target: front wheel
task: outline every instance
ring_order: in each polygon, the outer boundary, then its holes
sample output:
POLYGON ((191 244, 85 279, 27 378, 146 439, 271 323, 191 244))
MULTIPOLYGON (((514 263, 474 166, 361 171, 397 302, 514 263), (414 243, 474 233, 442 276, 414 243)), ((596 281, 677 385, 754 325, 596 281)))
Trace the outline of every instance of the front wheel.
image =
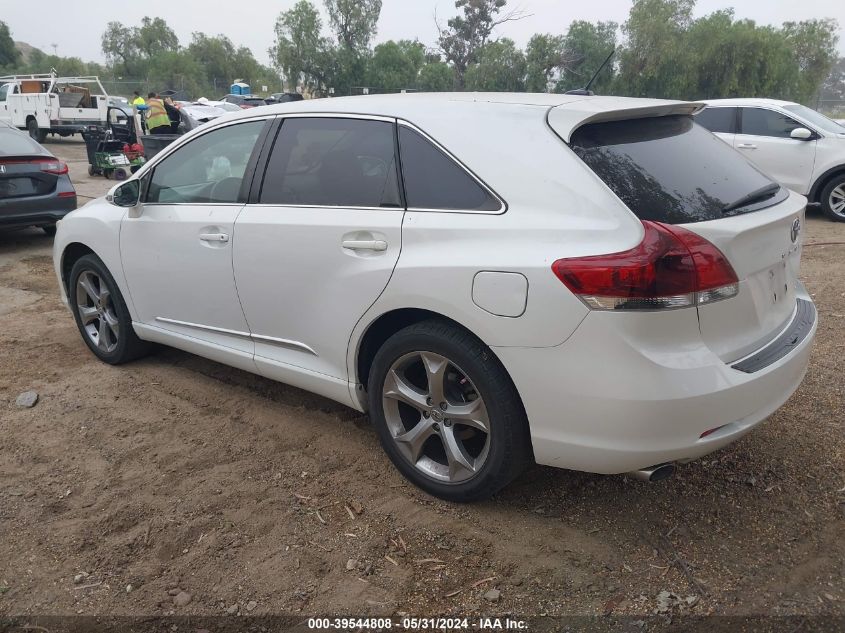
POLYGON ((101 260, 93 255, 87 255, 80 258, 73 266, 68 281, 68 299, 78 328, 86 345, 101 360, 110 364, 121 364, 145 355, 149 348, 149 343, 139 339, 133 330, 131 318, 123 298, 112 276, 101 260))
POLYGON ((845 174, 839 174, 832 179, 821 192, 821 204, 823 212, 831 219, 835 221, 845 222, 845 174))
POLYGON ((532 460, 527 420, 518 393, 504 368, 492 352, 473 335, 448 322, 432 320, 411 325, 392 336, 376 354, 368 382, 370 414, 384 449, 394 464, 406 478, 430 494, 450 501, 473 501, 488 498, 512 481, 532 460))

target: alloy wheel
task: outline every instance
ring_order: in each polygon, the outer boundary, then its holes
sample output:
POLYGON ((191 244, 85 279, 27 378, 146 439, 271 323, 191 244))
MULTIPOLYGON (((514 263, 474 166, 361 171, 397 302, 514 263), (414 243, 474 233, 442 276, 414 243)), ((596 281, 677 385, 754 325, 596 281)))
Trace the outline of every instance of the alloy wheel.
POLYGON ((115 312, 111 294, 104 280, 95 272, 86 269, 78 276, 76 287, 76 305, 81 324, 86 334, 95 347, 106 353, 111 353, 117 348, 119 337, 119 321, 115 312))
POLYGON ((833 189, 829 196, 829 205, 832 212, 839 216, 845 217, 845 183, 843 183, 833 189))
POLYGON ((393 363, 386 375, 382 391, 382 401, 388 429, 398 449, 406 460, 425 475, 440 482, 459 483, 469 480, 480 471, 487 459, 489 451, 491 427, 486 406, 480 394, 464 371, 444 356, 432 352, 422 351, 405 354, 393 363))

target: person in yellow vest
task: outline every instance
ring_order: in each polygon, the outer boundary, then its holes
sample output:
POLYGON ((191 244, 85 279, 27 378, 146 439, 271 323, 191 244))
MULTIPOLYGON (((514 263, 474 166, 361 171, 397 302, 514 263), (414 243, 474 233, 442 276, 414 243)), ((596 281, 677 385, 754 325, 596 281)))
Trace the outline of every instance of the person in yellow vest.
POLYGON ((131 105, 136 106, 143 106, 145 105, 145 101, 143 97, 141 97, 139 91, 134 91, 134 97, 135 97, 131 103, 131 105))
POLYGON ((150 92, 146 101, 147 110, 146 113, 146 123, 150 134, 171 134, 171 122, 163 101, 154 92, 150 92))

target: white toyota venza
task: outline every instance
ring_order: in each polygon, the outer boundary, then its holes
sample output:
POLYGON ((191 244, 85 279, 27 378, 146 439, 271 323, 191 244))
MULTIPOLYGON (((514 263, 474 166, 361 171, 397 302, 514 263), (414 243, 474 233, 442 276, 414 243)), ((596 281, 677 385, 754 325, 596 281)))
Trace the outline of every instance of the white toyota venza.
POLYGON ((737 440, 783 404, 803 379, 817 322, 815 307, 798 278, 805 198, 775 183, 692 119, 701 104, 592 96, 505 94, 417 94, 315 100, 253 109, 201 126, 158 155, 131 178, 61 221, 55 241, 54 261, 63 294, 86 344, 102 360, 116 365, 141 356, 154 343, 172 346, 328 397, 370 415, 387 455, 408 479, 433 494, 453 501, 490 497, 532 463, 606 474, 630 472, 651 480, 671 475, 674 463, 692 460, 737 440))

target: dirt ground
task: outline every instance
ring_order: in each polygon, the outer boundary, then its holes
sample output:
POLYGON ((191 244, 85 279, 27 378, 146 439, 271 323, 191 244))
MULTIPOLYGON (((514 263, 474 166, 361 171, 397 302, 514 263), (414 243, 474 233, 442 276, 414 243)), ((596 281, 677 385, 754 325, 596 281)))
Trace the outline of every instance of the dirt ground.
MULTIPOLYGON (((0 234, 0 614, 254 615, 280 613, 325 614, 652 614, 658 609, 691 614, 845 614, 845 443, 842 359, 845 349, 845 245, 813 246, 816 242, 845 241, 845 226, 809 213, 802 275, 822 315, 809 372, 799 391, 759 429, 729 448, 683 467, 668 481, 650 485, 632 480, 535 467, 489 503, 458 505, 435 500, 405 482, 384 456, 366 417, 322 398, 169 348, 123 368, 101 364, 87 349, 59 299, 50 256, 51 240, 37 229, 0 234), (32 388, 41 398, 33 409, 16 408, 15 396, 32 388)), ((101 195, 112 182, 86 176, 83 144, 67 139, 47 146, 69 161, 80 195, 101 195)))

